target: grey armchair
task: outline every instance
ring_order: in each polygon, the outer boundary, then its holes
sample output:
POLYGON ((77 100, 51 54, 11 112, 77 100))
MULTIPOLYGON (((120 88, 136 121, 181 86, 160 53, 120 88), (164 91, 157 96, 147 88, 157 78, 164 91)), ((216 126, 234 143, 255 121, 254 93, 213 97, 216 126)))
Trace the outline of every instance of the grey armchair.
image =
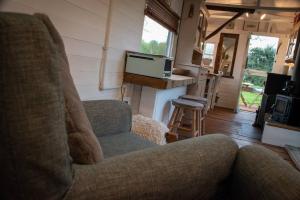
POLYGON ((162 146, 156 146, 130 133, 131 121, 131 113, 129 107, 123 103, 116 101, 102 101, 84 102, 87 113, 95 132, 101 143, 106 160, 94 165, 74 165, 70 157, 66 134, 63 97, 59 75, 57 56, 52 40, 44 24, 38 19, 33 16, 20 14, 0 13, 0 42, 1 50, 0 59, 1 89, 0 110, 1 114, 0 167, 0 199, 137 199, 262 199, 278 200, 285 199, 300 199, 300 174, 287 163, 269 151, 261 147, 251 146, 239 149, 235 142, 223 135, 217 135, 205 136, 162 146))

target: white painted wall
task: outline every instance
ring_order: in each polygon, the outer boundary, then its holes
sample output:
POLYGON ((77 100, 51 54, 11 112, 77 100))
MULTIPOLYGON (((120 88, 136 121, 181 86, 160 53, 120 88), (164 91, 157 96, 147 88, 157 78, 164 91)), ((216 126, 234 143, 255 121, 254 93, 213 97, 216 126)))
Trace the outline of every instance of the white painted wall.
MULTIPOLYGON (((71 73, 80 96, 82 100, 107 99, 120 99, 120 89, 123 79, 124 62, 125 50, 139 51, 143 28, 145 0, 4 0, 1 6, 0 10, 5 11, 27 13, 31 14, 39 12, 44 13, 48 15, 63 38, 65 45, 67 54, 70 64, 71 73), (100 90, 100 85, 103 90, 100 90)), ((171 7, 180 15, 183 0, 171 0, 171 7)))
POLYGON ((86 1, 78 0, 14 0, 4 1, 0 11, 9 11, 33 14, 38 12, 47 14, 50 18, 61 35, 64 41, 72 75, 77 89, 82 100, 108 98, 118 98, 118 91, 109 90, 100 92, 98 89, 99 81, 99 69, 102 57, 102 49, 106 32, 105 27, 108 11, 109 0, 88 0, 86 1))
POLYGON ((144 10, 145 0, 112 0, 113 7, 111 17, 111 29, 108 46, 107 63, 105 63, 104 90, 99 91, 99 78, 100 68, 103 56, 103 51, 106 35, 108 33, 107 24, 109 5, 110 0, 21 0, 4 1, 0 11, 7 11, 27 13, 32 14, 38 12, 47 14, 51 19, 63 38, 66 48, 67 55, 70 63, 71 73, 78 91, 82 100, 101 99, 120 99, 120 92, 119 88, 122 81, 122 74, 124 63, 124 50, 138 50, 143 26, 144 10))
MULTIPOLYGON (((101 89, 116 89, 121 87, 123 79, 123 74, 125 62, 125 50, 135 51, 139 51, 142 36, 144 17, 145 0, 112 0, 111 18, 110 25, 107 30, 107 34, 109 34, 107 46, 107 54, 106 61, 104 65, 103 81, 101 85, 101 89)), ((100 81, 102 80, 100 76, 100 81)))
MULTIPOLYGON (((233 74, 234 79, 228 78, 222 78, 220 86, 219 95, 220 98, 218 102, 217 106, 223 107, 235 110, 237 109, 241 85, 245 67, 247 54, 247 48, 248 38, 251 33, 247 31, 241 31, 242 22, 237 22, 234 30, 224 29, 221 33, 232 33, 240 35, 235 64, 233 74)), ((254 33, 252 34, 271 36, 280 38, 281 46, 279 50, 276 58, 276 62, 273 68, 273 72, 281 73, 284 64, 284 60, 286 53, 288 45, 288 35, 284 34, 268 33, 254 33)), ((215 51, 214 56, 216 56, 216 49, 218 45, 220 37, 220 33, 215 36, 208 40, 207 42, 215 44, 215 51)), ((215 30, 222 22, 221 21, 218 25, 216 21, 214 24, 209 23, 207 36, 211 32, 215 30)))

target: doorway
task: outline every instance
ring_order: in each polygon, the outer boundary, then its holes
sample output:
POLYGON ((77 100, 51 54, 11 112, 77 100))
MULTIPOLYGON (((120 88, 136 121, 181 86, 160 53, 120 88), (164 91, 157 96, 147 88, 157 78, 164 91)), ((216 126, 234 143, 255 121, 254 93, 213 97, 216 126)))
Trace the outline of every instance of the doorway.
POLYGON ((264 90, 264 85, 267 77, 267 73, 272 71, 274 64, 276 60, 276 53, 278 46, 279 42, 279 38, 275 37, 257 35, 251 34, 248 45, 248 52, 247 61, 243 77, 242 85, 239 100, 239 109, 246 111, 255 112, 261 104, 262 97, 264 90))

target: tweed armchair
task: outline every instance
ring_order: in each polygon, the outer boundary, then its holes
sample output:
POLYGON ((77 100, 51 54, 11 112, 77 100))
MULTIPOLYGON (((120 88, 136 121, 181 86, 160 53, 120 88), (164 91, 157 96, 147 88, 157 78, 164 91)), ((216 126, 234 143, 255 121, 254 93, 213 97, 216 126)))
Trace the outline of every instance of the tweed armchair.
POLYGON ((51 36, 46 27, 38 18, 29 15, 8 13, 0 13, 0 44, 1 48, 0 61, 0 72, 1 98, 0 102, 1 122, 0 159, 1 166, 0 175, 0 199, 97 199, 227 199, 291 199, 300 199, 300 174, 287 163, 269 151, 261 147, 251 146, 239 149, 235 142, 226 136, 220 135, 205 136, 162 146, 155 146, 130 133, 131 121, 131 115, 129 107, 123 103, 116 101, 97 101, 84 103, 90 121, 103 149, 105 160, 93 165, 75 165, 70 157, 65 124, 64 103, 56 53, 51 36))

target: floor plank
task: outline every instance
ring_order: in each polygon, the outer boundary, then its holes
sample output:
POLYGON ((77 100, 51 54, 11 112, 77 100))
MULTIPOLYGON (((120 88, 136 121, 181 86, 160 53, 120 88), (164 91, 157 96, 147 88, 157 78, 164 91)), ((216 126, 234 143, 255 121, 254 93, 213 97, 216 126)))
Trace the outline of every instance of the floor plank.
POLYGON ((206 125, 205 130, 205 134, 221 133, 229 136, 235 140, 240 147, 254 144, 261 145, 273 151, 290 163, 295 167, 294 163, 291 160, 288 154, 284 148, 264 144, 260 141, 262 134, 261 130, 257 128, 252 126, 255 119, 255 113, 251 112, 243 111, 238 112, 240 113, 235 113, 231 110, 226 109, 222 108, 215 108, 214 110, 209 112, 207 116, 205 121, 206 125))

